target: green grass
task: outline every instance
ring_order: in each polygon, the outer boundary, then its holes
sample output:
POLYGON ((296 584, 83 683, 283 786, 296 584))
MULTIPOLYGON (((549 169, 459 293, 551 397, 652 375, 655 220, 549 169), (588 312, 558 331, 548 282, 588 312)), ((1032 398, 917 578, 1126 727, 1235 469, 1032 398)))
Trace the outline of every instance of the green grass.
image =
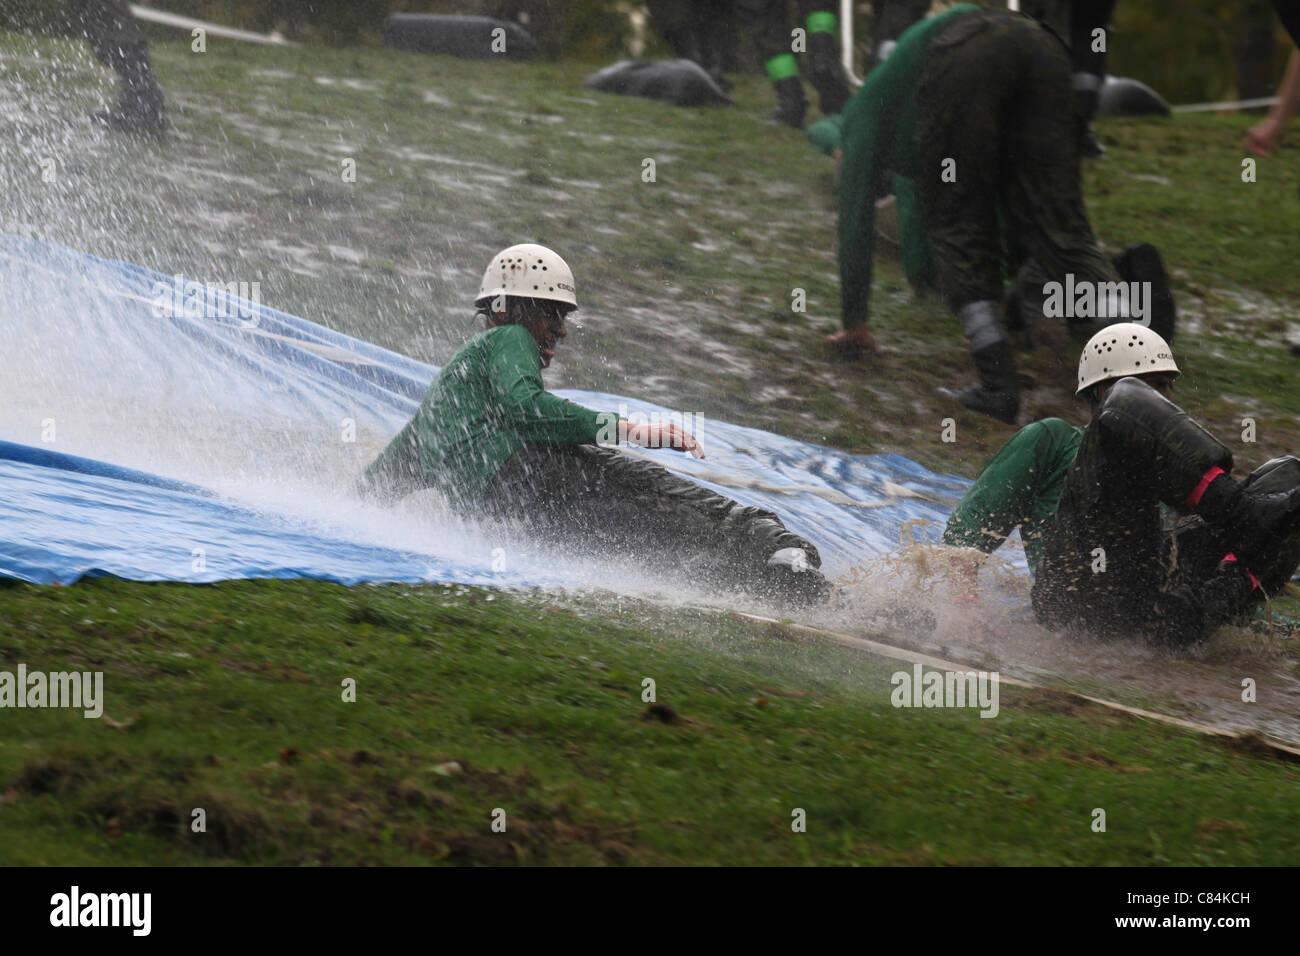
POLYGON ((0 859, 16 864, 695 863, 730 864, 1287 864, 1300 852, 1297 765, 1042 693, 1003 689, 999 716, 982 720, 974 710, 896 710, 889 704, 889 674, 908 667, 809 641, 781 627, 633 602, 575 601, 563 608, 542 597, 443 587, 344 587, 307 582, 240 582, 213 586, 151 585, 98 578, 69 589, 14 586, 3 590, 3 659, 46 670, 74 667, 105 672, 105 719, 89 720, 68 711, 7 710, 0 752, 0 859), (640 696, 649 676, 671 723, 657 718, 640 696), (196 806, 206 810, 206 833, 189 828, 196 806), (356 680, 356 703, 342 701, 342 680, 356 680), (1107 832, 1092 832, 1092 810, 1107 813, 1107 832), (807 832, 791 831, 796 808, 806 811, 807 832), (495 809, 505 810, 505 833, 490 829, 495 809))

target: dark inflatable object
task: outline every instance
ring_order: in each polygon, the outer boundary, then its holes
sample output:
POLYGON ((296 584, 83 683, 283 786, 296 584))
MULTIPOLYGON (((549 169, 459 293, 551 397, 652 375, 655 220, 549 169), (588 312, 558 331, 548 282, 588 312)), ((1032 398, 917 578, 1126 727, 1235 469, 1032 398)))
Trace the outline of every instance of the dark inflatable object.
POLYGON ((502 56, 513 59, 532 59, 539 51, 535 39, 518 24, 486 17, 421 14, 392 14, 385 22, 383 29, 384 46, 391 48, 471 58, 502 56))
POLYGON ((612 93, 641 96, 680 106, 694 106, 714 104, 731 104, 731 100, 716 84, 704 69, 686 58, 666 61, 649 62, 631 60, 619 62, 593 73, 583 83, 584 87, 612 93))
POLYGON ((1170 108, 1156 92, 1142 82, 1129 78, 1106 76, 1099 94, 1099 114, 1113 116, 1170 115, 1170 108))

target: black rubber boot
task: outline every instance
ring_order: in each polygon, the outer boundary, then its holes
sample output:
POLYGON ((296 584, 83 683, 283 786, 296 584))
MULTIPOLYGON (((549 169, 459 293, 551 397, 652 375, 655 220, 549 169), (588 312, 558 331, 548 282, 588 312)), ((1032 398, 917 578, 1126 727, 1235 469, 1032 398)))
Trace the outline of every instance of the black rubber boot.
POLYGON ((1176 328, 1176 306, 1162 258, 1158 250, 1153 244, 1143 242, 1129 246, 1113 262, 1124 282, 1149 283, 1149 296, 1146 300, 1148 310, 1148 326, 1168 343, 1172 343, 1176 328))
POLYGON ((1258 485, 1251 491, 1231 479, 1225 473, 1213 479, 1205 489, 1194 511, 1208 522, 1222 529, 1228 547, 1248 569, 1261 568, 1275 587, 1281 570, 1277 566, 1279 559, 1294 550, 1294 542, 1288 541, 1300 531, 1300 483, 1284 489, 1271 490, 1272 482, 1258 485))
POLYGON ((826 603, 831 592, 831 585, 812 562, 804 548, 791 548, 778 549, 768 560, 761 577, 761 590, 758 596, 767 597, 779 605, 790 607, 807 607, 826 603))
POLYGON ((810 33, 808 39, 811 64, 809 80, 818 94, 820 111, 826 116, 838 115, 842 112, 851 94, 839 56, 838 41, 832 34, 821 32, 810 33))
POLYGON ((1029 258, 1022 264, 1009 289, 1005 311, 1006 324, 1009 330, 1023 330, 1033 335, 1039 322, 1043 318, 1045 298, 1043 290, 1044 284, 1050 280, 1035 259, 1029 258))
POLYGON ((1100 142, 1090 121, 1079 118, 1079 150, 1081 158, 1090 159, 1103 159, 1107 152, 1100 142))
POLYGON ((980 378, 979 384, 960 389, 940 388, 939 394, 956 400, 969 409, 1007 424, 1015 425, 1019 409, 1019 390, 1010 343, 1003 341, 971 354, 980 378))
POLYGON ((791 76, 777 81, 774 85, 778 101, 777 108, 772 117, 773 121, 798 129, 803 129, 807 104, 801 82, 798 77, 791 76))
POLYGON ((961 389, 937 388, 938 395, 956 400, 967 408, 1008 424, 1015 424, 1019 408, 1019 387, 1010 345, 1001 326, 998 303, 991 301, 968 303, 958 311, 958 317, 970 347, 972 356, 980 381, 978 385, 961 389))
MULTIPOLYGON (((1295 532, 1275 544, 1271 558, 1251 568, 1269 595, 1277 594, 1294 575, 1300 564, 1300 532, 1295 532)), ((1284 493, 1293 487, 1300 486, 1300 460, 1293 456, 1283 456, 1272 459, 1259 467, 1243 482, 1242 486, 1247 495, 1254 496, 1284 493)))
POLYGON ((128 132, 161 133, 167 128, 167 122, 163 94, 152 71, 146 44, 141 43, 110 50, 109 63, 121 79, 121 89, 117 102, 111 108, 94 112, 91 119, 111 129, 128 132))

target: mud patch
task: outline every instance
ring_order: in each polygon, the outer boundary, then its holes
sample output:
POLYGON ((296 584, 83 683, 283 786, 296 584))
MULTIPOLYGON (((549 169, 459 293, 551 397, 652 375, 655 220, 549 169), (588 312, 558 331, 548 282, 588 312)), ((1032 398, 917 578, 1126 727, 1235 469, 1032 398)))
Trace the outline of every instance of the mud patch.
MULTIPOLYGON (((1032 682, 1053 684, 1081 693, 1239 733, 1260 733, 1292 743, 1300 742, 1300 684, 1295 640, 1263 629, 1222 628, 1202 646, 1177 651, 1150 645, 1140 637, 1112 639, 1049 632, 1035 624, 1029 602, 1030 578, 995 554, 971 575, 972 554, 918 542, 848 575, 841 584, 842 606, 826 615, 824 626, 866 636, 897 646, 1032 682), (1253 681, 1254 701, 1243 700, 1244 681, 1253 681)), ((1030 706, 1065 713, 1088 711, 1091 719, 1104 719, 1102 710, 1062 695, 1040 694, 1029 699, 1030 706)))

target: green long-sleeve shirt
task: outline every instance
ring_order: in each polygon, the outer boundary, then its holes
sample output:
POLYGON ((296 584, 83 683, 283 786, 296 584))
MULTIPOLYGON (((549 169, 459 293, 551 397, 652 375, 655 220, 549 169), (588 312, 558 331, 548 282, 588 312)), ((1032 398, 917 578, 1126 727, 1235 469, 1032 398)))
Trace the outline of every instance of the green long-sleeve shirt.
POLYGON ((436 487, 455 503, 472 505, 479 500, 499 468, 526 443, 585 444, 616 440, 617 414, 597 412, 558 397, 544 390, 538 345, 526 329, 515 324, 491 328, 467 341, 446 364, 428 390, 415 415, 360 478, 360 486, 384 497, 398 497, 424 487, 436 487))
POLYGON ((913 180, 919 174, 915 136, 917 113, 915 93, 927 47, 952 18, 980 9, 972 4, 960 4, 937 16, 918 22, 903 33, 888 58, 873 71, 845 107, 842 137, 842 159, 839 198, 839 253, 843 325, 847 330, 867 323, 872 278, 875 201, 885 194, 884 172, 888 170, 913 180))
POLYGON ((1041 555, 1043 534, 1057 509, 1067 473, 1076 456, 1084 431, 1058 418, 1048 418, 1025 426, 1005 444, 983 470, 948 520, 943 537, 944 544, 976 548, 987 553, 996 549, 1015 528, 1019 527, 1029 566, 1034 570, 1041 555))

